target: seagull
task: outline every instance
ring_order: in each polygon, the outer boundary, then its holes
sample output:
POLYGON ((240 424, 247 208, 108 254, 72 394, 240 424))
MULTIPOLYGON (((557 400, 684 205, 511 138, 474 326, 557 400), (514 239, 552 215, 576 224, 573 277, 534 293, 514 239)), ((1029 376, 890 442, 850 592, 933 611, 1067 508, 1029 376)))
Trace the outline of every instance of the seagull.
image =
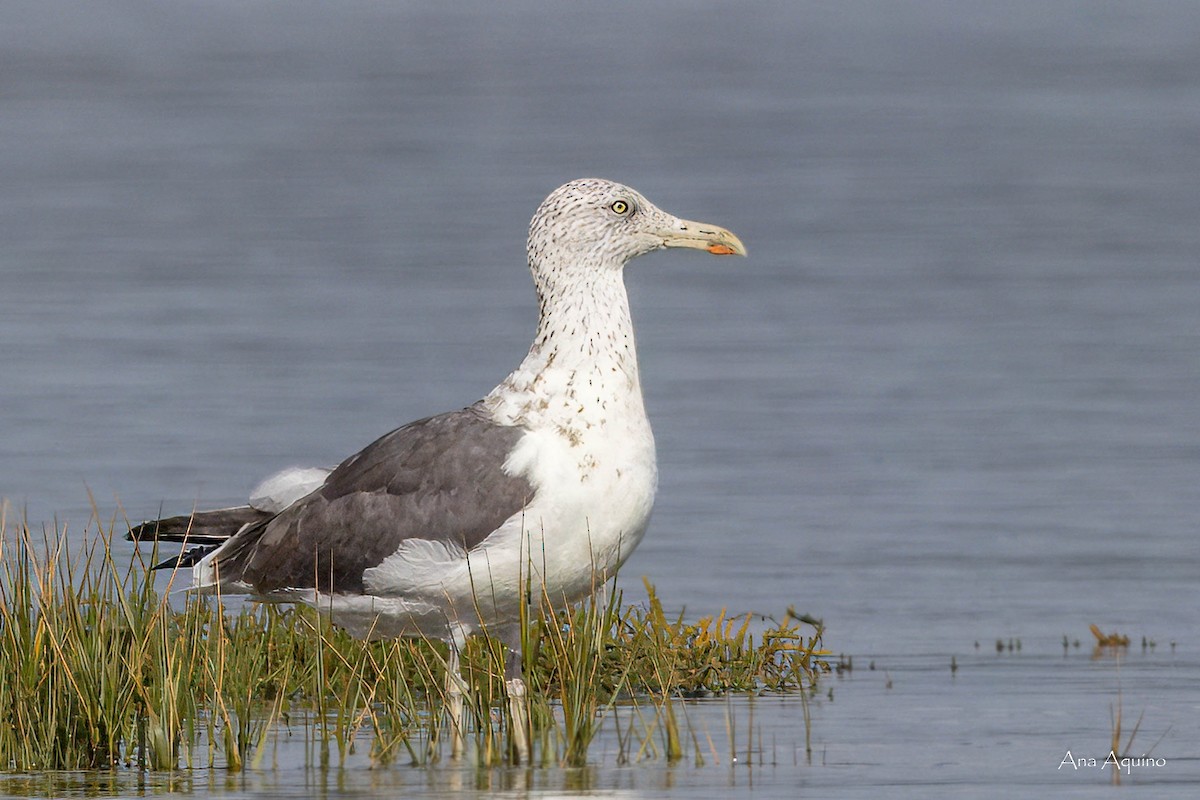
MULTIPOLYGON (((574 179, 550 193, 532 218, 526 247, 540 311, 535 338, 524 360, 486 396, 463 409, 421 419, 389 432, 332 469, 291 469, 270 478, 253 491, 250 504, 146 522, 131 529, 130 540, 182 541, 198 546, 158 566, 191 568, 191 588, 204 593, 244 593, 260 601, 308 604, 356 637, 370 639, 406 636, 446 640, 451 724, 461 737, 459 653, 469 636, 485 632, 508 645, 504 676, 514 720, 527 730, 520 652, 522 604, 568 606, 594 594, 631 555, 646 531, 657 488, 656 451, 644 403, 623 269, 631 259, 665 248, 692 248, 718 255, 746 255, 744 244, 725 228, 678 218, 659 209, 634 189, 606 179, 574 179)), ((528 761, 528 735, 516 732, 518 759, 528 761)))

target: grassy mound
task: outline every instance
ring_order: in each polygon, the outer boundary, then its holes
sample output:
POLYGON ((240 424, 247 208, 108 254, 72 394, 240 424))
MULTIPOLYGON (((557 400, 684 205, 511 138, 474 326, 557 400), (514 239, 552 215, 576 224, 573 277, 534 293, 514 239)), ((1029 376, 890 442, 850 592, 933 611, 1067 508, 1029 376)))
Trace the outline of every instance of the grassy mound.
MULTIPOLYGON (((0 536, 0 770, 35 771, 135 767, 158 770, 214 765, 235 771, 261 758, 272 731, 301 729, 321 764, 368 745, 373 763, 436 761, 441 753, 446 648, 439 642, 405 639, 370 643, 354 640, 311 609, 250 604, 157 589, 146 560, 118 561, 111 551, 111 530, 69 539, 61 533, 35 541, 26 529, 0 536)), ((786 614, 782 622, 755 617, 705 617, 693 622, 667 615, 650 585, 648 604, 625 605, 611 584, 594 599, 567 610, 539 612, 525 623, 525 671, 536 764, 586 764, 588 748, 606 715, 630 706, 634 712, 621 735, 621 758, 682 757, 685 745, 674 715, 679 698, 739 692, 809 692, 827 669, 818 621, 786 614)), ((462 655, 469 688, 469 731, 479 763, 503 764, 511 757, 501 644, 477 636, 462 655)))

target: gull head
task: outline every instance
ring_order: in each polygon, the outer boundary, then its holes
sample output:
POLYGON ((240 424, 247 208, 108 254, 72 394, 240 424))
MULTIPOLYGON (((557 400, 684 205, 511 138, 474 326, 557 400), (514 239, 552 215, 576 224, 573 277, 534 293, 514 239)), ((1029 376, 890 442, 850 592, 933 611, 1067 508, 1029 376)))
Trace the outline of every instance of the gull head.
POLYGON ((541 267, 564 268, 610 268, 619 270, 631 259, 659 249, 679 247, 703 250, 716 255, 746 255, 745 246, 733 233, 719 226, 678 218, 661 210, 633 188, 604 179, 589 178, 572 181, 558 188, 545 199, 531 221, 528 245, 531 266, 536 273, 541 267))

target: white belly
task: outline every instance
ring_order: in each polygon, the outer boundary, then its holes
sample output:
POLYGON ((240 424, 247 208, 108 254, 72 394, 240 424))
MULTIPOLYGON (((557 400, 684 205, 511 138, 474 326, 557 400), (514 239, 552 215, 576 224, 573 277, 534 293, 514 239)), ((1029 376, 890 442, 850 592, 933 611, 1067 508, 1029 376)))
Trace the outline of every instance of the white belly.
POLYGON ((648 524, 657 486, 654 444, 647 424, 619 436, 584 436, 571 439, 546 431, 527 434, 505 466, 511 471, 525 475, 536 489, 535 501, 526 509, 522 523, 531 574, 540 580, 553 603, 565 598, 570 603, 589 595, 616 572, 640 542, 648 524))

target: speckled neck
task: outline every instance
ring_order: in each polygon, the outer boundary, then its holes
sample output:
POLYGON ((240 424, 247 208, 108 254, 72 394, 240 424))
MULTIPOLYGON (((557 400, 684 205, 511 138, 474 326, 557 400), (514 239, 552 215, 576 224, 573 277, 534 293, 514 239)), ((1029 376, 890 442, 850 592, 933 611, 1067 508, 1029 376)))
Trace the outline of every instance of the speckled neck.
POLYGON ((535 339, 525 360, 483 400, 498 421, 535 427, 564 424, 582 415, 603 426, 616 416, 645 416, 641 393, 634 334, 621 264, 580 262, 578 254, 545 253, 537 260, 531 252, 531 266, 537 290, 540 315, 535 339))

